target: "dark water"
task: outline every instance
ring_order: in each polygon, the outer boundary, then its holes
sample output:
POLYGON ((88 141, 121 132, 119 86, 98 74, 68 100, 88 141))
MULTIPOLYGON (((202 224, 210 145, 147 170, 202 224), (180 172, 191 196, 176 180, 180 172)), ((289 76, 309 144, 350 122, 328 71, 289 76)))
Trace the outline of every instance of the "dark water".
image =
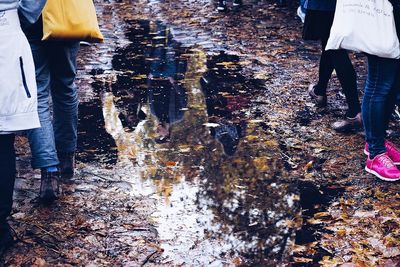
MULTIPOLYGON (((214 265, 273 266, 289 262, 289 243, 294 242, 301 244, 314 240, 315 229, 304 228, 296 232, 295 224, 300 217, 300 207, 316 206, 303 196, 310 194, 308 185, 296 184, 297 179, 289 175, 290 166, 282 159, 281 149, 284 149, 272 130, 259 118, 262 114, 258 108, 257 96, 265 94, 264 81, 243 75, 243 63, 240 57, 222 52, 209 54, 199 47, 183 45, 174 39, 173 29, 157 21, 127 21, 128 27, 126 35, 130 42, 126 47, 118 48, 111 64, 117 76, 108 87, 100 82, 94 84, 96 95, 94 102, 82 104, 80 114, 80 161, 100 161, 110 165, 115 164, 115 171, 132 178, 136 194, 155 195, 156 205, 153 217, 164 253, 159 262, 169 264, 214 265), (122 170, 120 166, 131 166, 122 170)), ((306 110, 298 115, 298 120, 306 126, 309 122, 310 113, 306 110)), ((102 71, 95 71, 93 75, 102 75, 102 71)))
POLYGON ((93 162, 98 162, 103 164, 103 166, 113 166, 117 161, 117 150, 115 140, 107 132, 104 126, 104 118, 102 108, 102 103, 100 97, 95 97, 89 102, 81 102, 79 106, 78 140, 78 149, 77 160, 84 163, 93 162))

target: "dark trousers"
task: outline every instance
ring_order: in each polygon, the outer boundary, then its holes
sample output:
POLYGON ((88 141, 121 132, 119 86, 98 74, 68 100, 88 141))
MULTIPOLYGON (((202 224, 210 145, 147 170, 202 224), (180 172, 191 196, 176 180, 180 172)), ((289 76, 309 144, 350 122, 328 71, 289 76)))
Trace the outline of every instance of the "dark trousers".
POLYGON ((336 73, 341 85, 346 98, 346 101, 348 105, 348 110, 346 116, 351 118, 356 117, 357 113, 361 112, 361 106, 358 95, 356 73, 346 50, 332 50, 324 51, 328 40, 321 40, 322 48, 322 52, 320 60, 319 73, 319 80, 317 86, 316 84, 315 93, 319 95, 325 95, 328 83, 331 77, 333 70, 336 70, 336 73))
POLYGON ((2 231, 6 225, 6 218, 10 215, 12 207, 13 199, 13 193, 15 180, 16 168, 16 159, 14 145, 14 134, 8 134, 6 135, 0 135, 0 236, 2 231))

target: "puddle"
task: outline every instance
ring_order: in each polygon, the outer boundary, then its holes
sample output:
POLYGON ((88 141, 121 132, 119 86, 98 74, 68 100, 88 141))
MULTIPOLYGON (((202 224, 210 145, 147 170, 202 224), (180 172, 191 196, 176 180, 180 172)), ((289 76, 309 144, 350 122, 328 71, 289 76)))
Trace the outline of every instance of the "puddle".
POLYGON ((292 186, 294 178, 287 174, 280 154, 279 143, 273 135, 267 131, 267 125, 250 112, 253 105, 257 105, 254 96, 263 92, 263 80, 246 78, 242 73, 245 63, 238 56, 221 53, 208 54, 200 47, 183 45, 174 39, 171 28, 157 21, 128 21, 127 37, 131 43, 117 50, 112 62, 116 76, 109 89, 98 90, 100 102, 92 102, 90 113, 99 112, 103 117, 91 117, 83 111, 83 117, 91 121, 82 120, 86 127, 97 134, 96 143, 105 144, 104 149, 109 152, 116 172, 120 176, 126 176, 133 188, 133 195, 147 196, 155 199, 155 208, 152 218, 157 229, 163 252, 159 263, 221 266, 226 265, 275 265, 288 261, 288 246, 294 239, 294 222, 298 215, 298 203, 297 188, 292 186), (115 163, 114 151, 118 158, 115 163), (105 130, 107 134, 98 134, 105 130))
POLYGON ((102 109, 102 104, 100 98, 93 98, 88 102, 83 102, 79 104, 78 142, 78 147, 77 160, 83 163, 94 162, 98 162, 105 166, 111 167, 113 165, 117 162, 117 150, 115 141, 112 137, 106 130, 104 126, 104 119, 102 109))
MULTIPOLYGON (((324 229, 322 224, 309 223, 308 220, 313 219, 315 214, 326 212, 330 204, 344 194, 345 188, 343 187, 332 186, 328 187, 322 187, 318 188, 315 184, 305 181, 301 181, 298 186, 300 194, 300 203, 302 210, 303 223, 301 228, 296 233, 295 245, 309 245, 316 241, 320 240, 322 234, 327 232, 328 230, 324 229)), ((319 261, 322 260, 324 256, 336 256, 319 246, 315 246, 315 249, 304 252, 305 254, 295 252, 293 256, 308 259, 313 259, 309 262, 305 263, 292 263, 292 266, 303 267, 320 266, 319 261)))

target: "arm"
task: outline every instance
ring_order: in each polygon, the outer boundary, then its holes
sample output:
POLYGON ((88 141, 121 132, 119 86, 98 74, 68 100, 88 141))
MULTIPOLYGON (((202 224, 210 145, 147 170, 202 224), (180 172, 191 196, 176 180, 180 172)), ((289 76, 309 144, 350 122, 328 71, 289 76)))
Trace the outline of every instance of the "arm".
POLYGON ((19 12, 22 22, 32 24, 36 22, 40 16, 42 12, 44 6, 46 2, 46 0, 20 0, 19 3, 19 12))

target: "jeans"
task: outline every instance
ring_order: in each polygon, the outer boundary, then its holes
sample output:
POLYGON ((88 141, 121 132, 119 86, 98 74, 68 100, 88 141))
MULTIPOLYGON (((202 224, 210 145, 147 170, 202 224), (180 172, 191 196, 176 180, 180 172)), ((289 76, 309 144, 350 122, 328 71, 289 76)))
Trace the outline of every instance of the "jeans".
POLYGON ((10 215, 12 207, 13 199, 13 193, 15 180, 16 170, 16 159, 14 145, 14 136, 12 133, 7 135, 0 135, 0 234, 6 225, 6 218, 10 215))
POLYGON ((77 89, 74 83, 77 69, 76 62, 77 55, 79 48, 79 42, 52 42, 30 41, 35 64, 38 89, 38 111, 41 124, 41 128, 28 131, 28 137, 32 153, 32 168, 42 168, 59 165, 57 153, 68 153, 76 151, 77 137, 78 105, 77 89), (51 115, 49 98, 51 93, 53 110, 51 115))
POLYGON ((300 6, 303 13, 305 13, 306 12, 305 5, 306 0, 300 0, 299 2, 299 6, 300 6))
POLYGON ((315 93, 319 95, 325 95, 327 87, 333 71, 335 68, 336 73, 341 85, 346 98, 348 109, 346 116, 352 118, 356 116, 361 110, 361 105, 358 97, 357 84, 356 73, 350 60, 346 50, 331 50, 325 51, 327 40, 322 40, 322 52, 320 60, 319 73, 319 79, 318 83, 315 88, 315 93))
POLYGON ((362 108, 362 113, 366 138, 367 141, 371 159, 380 154, 386 152, 384 141, 392 112, 393 112, 397 94, 399 90, 400 81, 400 77, 398 74, 400 70, 400 60, 381 58, 376 56, 368 55, 368 74, 362 108))
POLYGON ((400 89, 397 94, 396 104, 400 107, 400 89))

